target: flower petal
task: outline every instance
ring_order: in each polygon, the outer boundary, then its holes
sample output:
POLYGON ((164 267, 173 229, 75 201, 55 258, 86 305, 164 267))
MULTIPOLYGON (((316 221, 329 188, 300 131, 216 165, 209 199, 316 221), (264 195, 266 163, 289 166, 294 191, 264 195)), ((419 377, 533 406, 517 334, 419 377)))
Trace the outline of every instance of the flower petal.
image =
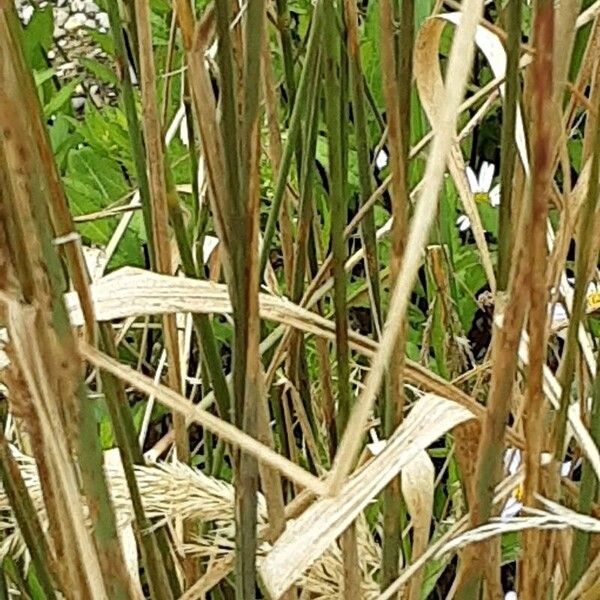
POLYGON ((510 496, 507 500, 505 505, 501 512, 500 517, 502 519, 509 519, 515 516, 520 512, 524 505, 513 496, 510 496))
POLYGON ((383 148, 382 150, 380 150, 376 157, 375 162, 376 167, 380 170, 384 169, 387 166, 388 162, 388 155, 383 148))
POLYGON ((504 467, 507 473, 511 475, 516 473, 521 463, 521 451, 517 448, 509 448, 504 455, 504 467))
POLYGON ((490 190, 494 175, 494 165, 486 161, 484 161, 481 166, 479 174, 479 191, 487 192, 490 190))
POLYGON ((556 303, 553 309, 551 323, 553 327, 564 322, 568 320, 568 315, 565 308, 563 304, 560 303, 556 303))
POLYGON ((466 215, 461 215, 457 218, 456 223, 458 227, 461 232, 465 231, 469 229, 471 225, 470 220, 466 215))
POLYGON ((570 474, 571 470, 572 462, 570 461, 566 461, 561 464, 560 473, 562 477, 566 477, 570 474))
POLYGON ((491 206, 496 207, 500 206, 500 187, 501 186, 497 185, 489 191, 489 199, 491 206))
POLYGON ((479 186, 476 175, 471 167, 467 165, 466 170, 466 174, 471 192, 476 193, 480 191, 479 186))

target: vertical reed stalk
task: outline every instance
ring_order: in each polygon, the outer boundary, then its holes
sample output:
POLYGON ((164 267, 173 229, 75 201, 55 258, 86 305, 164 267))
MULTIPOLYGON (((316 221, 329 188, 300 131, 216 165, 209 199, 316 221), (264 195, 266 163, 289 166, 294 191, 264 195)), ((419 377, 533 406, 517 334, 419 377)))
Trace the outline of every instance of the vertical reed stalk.
MULTIPOLYGON (((53 159, 41 120, 41 110, 30 72, 25 66, 19 23, 12 3, 3 1, 0 5, 0 25, 2 45, 0 56, 0 179, 3 183, 2 204, 4 269, 14 269, 11 281, 2 281, 2 291, 10 293, 4 299, 8 323, 12 320, 11 338, 15 346, 15 362, 19 365, 30 395, 30 430, 37 433, 32 438, 40 471, 50 472, 43 489, 54 543, 59 552, 75 552, 69 564, 59 564, 62 588, 67 595, 82 593, 91 585, 98 587, 91 595, 100 596, 108 590, 116 598, 126 598, 129 587, 129 579, 123 567, 114 517, 102 468, 102 458, 93 411, 81 383, 75 342, 62 298, 66 283, 54 241, 56 235, 49 217, 51 212, 61 228, 69 225, 61 220, 65 210, 53 159), (71 453, 77 456, 82 475, 83 492, 92 510, 94 544, 84 523, 78 485, 71 453), (29 330, 27 345, 20 337, 25 322, 29 330), (44 310, 50 311, 51 317, 41 316, 44 310), (49 202, 48 189, 53 194, 49 202)), ((83 275, 79 281, 85 302, 85 280, 83 275)), ((82 266, 71 261, 71 266, 76 269, 82 266)))
POLYGON ((281 205, 284 195, 292 160, 299 138, 307 104, 307 97, 311 76, 314 72, 321 42, 322 22, 322 16, 324 4, 322 0, 318 0, 314 8, 310 34, 308 40, 305 62, 302 71, 290 119, 287 137, 285 142, 279 170, 277 174, 272 204, 270 208, 267 222, 263 236, 263 244, 259 272, 261 278, 264 273, 273 239, 281 205))
POLYGON ((519 70, 522 0, 509 0, 507 7, 506 23, 507 33, 506 52, 507 56, 506 75, 506 87, 503 108, 501 143, 500 176, 500 184, 501 200, 499 212, 497 284, 499 291, 505 291, 507 287, 510 273, 510 259, 512 251, 512 242, 514 238, 514 228, 511 223, 513 178, 516 158, 515 126, 517 109, 519 105, 519 70))
MULTIPOLYGON (((150 8, 147 0, 135 0, 136 29, 137 33, 143 114, 142 123, 149 170, 149 178, 152 219, 152 235, 154 242, 156 268, 159 273, 171 275, 173 271, 171 260, 171 247, 169 227, 169 216, 167 192, 167 178, 165 168, 165 151, 163 146, 162 129, 156 95, 156 75, 153 54, 152 35, 150 25, 150 8)), ((163 328, 168 365, 167 375, 170 388, 178 392, 182 391, 181 374, 181 363, 175 314, 163 316, 163 328)), ((179 460, 185 463, 189 462, 190 454, 185 418, 178 414, 173 414, 173 423, 176 453, 179 460)), ((197 565, 193 557, 184 561, 184 568, 187 581, 190 585, 197 577, 197 565)), ((185 524, 184 540, 189 541, 193 533, 189 524, 185 524)), ((166 579, 163 571, 160 584, 167 595, 170 591, 165 585, 166 579)), ((162 572, 159 566, 158 573, 162 572)))
MULTIPOLYGON (((334 296, 336 339, 336 350, 338 385, 338 409, 336 419, 337 438, 341 439, 349 418, 351 403, 347 309, 346 274, 344 266, 347 252, 344 234, 344 226, 347 220, 347 203, 345 193, 344 164, 347 144, 343 136, 340 107, 341 87, 338 71, 340 67, 339 47, 339 31, 337 25, 337 16, 333 3, 326 2, 324 13, 325 28, 324 35, 325 117, 328 135, 329 190, 331 217, 331 239, 333 255, 334 296)), ((344 556, 345 594, 349 597, 360 597, 360 580, 356 578, 359 571, 354 525, 351 525, 342 536, 342 548, 344 556)))
POLYGON ((127 128, 131 145, 138 183, 151 266, 155 265, 155 253, 153 233, 152 212, 149 183, 146 167, 146 159, 142 133, 139 123, 130 73, 130 65, 126 51, 123 31, 119 13, 119 8, 117 0, 107 0, 107 10, 114 43, 117 74, 120 82, 124 108, 128 126, 127 128))
MULTIPOLYGON (((409 205, 408 168, 410 144, 410 108, 412 73, 412 52, 414 36, 414 5, 412 0, 403 0, 399 43, 400 53, 396 61, 396 38, 394 30, 394 11, 391 0, 381 0, 380 5, 381 51, 389 151, 391 174, 391 193, 393 222, 391 236, 390 278, 394 283, 398 278, 403 259, 408 229, 408 211, 409 205)), ((383 500, 384 533, 382 563, 382 589, 386 588, 398 577, 401 542, 401 527, 400 523, 402 507, 401 501, 400 478, 396 477, 384 491, 383 500)), ((402 420, 404 403, 403 372, 405 357, 406 329, 402 326, 395 341, 388 372, 388 387, 384 409, 384 436, 389 439, 402 420)))
MULTIPOLYGON (((548 295, 546 287, 547 265, 548 260, 546 239, 548 206, 552 188, 554 157, 552 151, 554 147, 553 122, 557 118, 554 104, 553 61, 554 27, 554 3, 550 0, 539 0, 536 6, 534 25, 534 41, 536 50, 532 70, 533 93, 532 104, 532 174, 531 197, 531 227, 529 241, 529 257, 532 264, 529 291, 530 300, 529 323, 529 353, 528 390, 525 402, 524 423, 526 446, 524 455, 525 471, 524 502, 529 506, 536 505, 535 495, 540 491, 540 462, 544 433, 544 420, 539 417, 544 413, 543 370, 546 360, 547 335, 546 331, 548 295)), ((544 577, 542 542, 541 531, 531 530, 523 534, 523 558, 519 575, 519 593, 527 600, 545 595, 547 581, 544 577)))

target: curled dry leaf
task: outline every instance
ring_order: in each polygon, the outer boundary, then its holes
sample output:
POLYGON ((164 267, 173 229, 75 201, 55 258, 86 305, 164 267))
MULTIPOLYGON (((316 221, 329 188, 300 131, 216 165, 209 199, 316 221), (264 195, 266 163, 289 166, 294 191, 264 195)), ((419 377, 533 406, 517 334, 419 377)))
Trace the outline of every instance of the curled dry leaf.
MULTIPOLYGON (((461 23, 461 13, 439 14, 425 23, 419 33, 415 48, 415 77, 422 105, 431 123, 435 127, 440 118, 439 99, 444 93, 443 83, 438 52, 441 34, 447 22, 457 26, 461 23)), ((495 279, 493 266, 474 196, 470 189, 466 174, 466 168, 458 140, 452 146, 448 163, 448 167, 462 201, 467 216, 471 224, 477 247, 491 288, 495 289, 495 279)), ((487 59, 495 77, 500 79, 504 77, 506 72, 506 52, 500 38, 493 32, 479 25, 475 33, 475 43, 487 59)), ((519 155, 526 172, 528 172, 528 161, 522 117, 519 109, 517 109, 515 139, 519 155)), ((501 84, 498 88, 503 95, 505 86, 501 84)))
POLYGON ((344 484, 338 495, 320 498, 295 521, 291 522, 265 558, 260 568, 261 576, 265 585, 272 597, 279 598, 317 558, 321 556, 327 547, 344 532, 370 501, 374 497, 423 450, 439 437, 461 423, 473 418, 473 414, 450 400, 428 393, 417 401, 411 411, 381 452, 344 484))
MULTIPOLYGON (((90 285, 96 318, 100 321, 131 318, 138 316, 185 312, 199 313, 230 314, 233 310, 226 285, 188 278, 163 275, 135 268, 125 267, 108 275, 90 285)), ((304 332, 335 341, 335 326, 333 322, 284 298, 267 294, 259 294, 259 308, 261 317, 292 327, 304 332)), ((483 415, 483 407, 457 387, 418 363, 407 359, 405 375, 407 380, 423 389, 449 398, 466 407, 479 418, 483 415)), ((351 349, 368 358, 373 358, 379 346, 377 342, 354 331, 349 331, 349 340, 351 349)), ((82 326, 84 321, 76 293, 67 293, 64 299, 73 325, 82 326)), ((522 447, 522 440, 510 429, 507 438, 515 446, 522 447)))

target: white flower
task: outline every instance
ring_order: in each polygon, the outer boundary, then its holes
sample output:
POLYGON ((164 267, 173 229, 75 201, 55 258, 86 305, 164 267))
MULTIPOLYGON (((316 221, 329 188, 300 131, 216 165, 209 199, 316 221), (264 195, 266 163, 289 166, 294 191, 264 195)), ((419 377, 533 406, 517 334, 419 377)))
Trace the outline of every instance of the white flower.
MULTIPOLYGON (((497 185, 492 188, 492 184, 494 175, 494 165, 484 160, 481 166, 478 177, 469 165, 466 169, 466 176, 469 184, 470 190, 473 195, 476 202, 484 203, 489 202, 491 206, 495 208, 499 206, 500 202, 500 186, 497 185)), ((460 231, 466 231, 470 226, 470 219, 465 215, 460 215, 457 219, 456 223, 460 231)))
POLYGON ((518 600, 518 597, 515 591, 510 591, 506 593, 504 600, 518 600))
MULTIPOLYGON (((565 301, 567 306, 571 306, 574 292, 575 279, 570 277, 564 280, 561 289, 564 300, 556 303, 552 310, 551 325, 553 329, 563 328, 568 323, 570 310, 568 312, 565 306, 565 301)), ((585 303, 585 310, 588 314, 600 310, 600 287, 594 282, 590 282, 587 287, 585 303)))
POLYGON ((459 229, 459 231, 463 232, 470 228, 470 219, 465 215, 461 215, 457 218, 456 223, 459 229))
POLYGON ((494 168, 493 164, 484 161, 481 166, 478 177, 476 177, 474 172, 470 166, 466 167, 466 175, 469 183, 470 189, 474 196, 476 201, 483 202, 489 202, 492 206, 497 207, 500 202, 500 189, 498 184, 493 188, 491 187, 494 175, 494 168))
POLYGON ((588 285, 586 300, 586 308, 587 312, 594 312, 600 309, 600 290, 595 282, 590 282, 588 285))
MULTIPOLYGON (((500 514, 500 519, 509 519, 517 515, 523 507, 521 500, 523 491, 522 484, 512 491, 511 495, 507 500, 500 514)), ((520 450, 516 448, 510 448, 505 451, 503 459, 504 468, 507 475, 515 475, 521 466, 522 455, 520 450)), ((566 461, 561 464, 560 473, 561 477, 566 477, 570 474, 572 467, 572 461, 566 461)), ((552 458, 551 454, 545 452, 540 454, 540 463, 542 466, 550 463, 552 458)))
POLYGON ((376 167, 380 170, 384 169, 387 166, 388 162, 388 155, 383 148, 378 153, 375 159, 375 163, 376 167))

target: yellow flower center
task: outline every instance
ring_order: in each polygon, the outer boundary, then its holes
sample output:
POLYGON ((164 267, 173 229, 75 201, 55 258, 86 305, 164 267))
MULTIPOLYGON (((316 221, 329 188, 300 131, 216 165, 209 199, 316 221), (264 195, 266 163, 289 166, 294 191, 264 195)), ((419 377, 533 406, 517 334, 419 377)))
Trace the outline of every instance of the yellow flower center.
POLYGON ((523 500, 524 494, 524 486, 525 485, 521 484, 515 489, 513 494, 515 499, 520 502, 523 500))
POLYGON ((600 292, 593 292, 587 296, 587 311, 592 312, 600 309, 600 292))
POLYGON ((490 198, 488 192, 478 192, 474 193, 474 198, 475 202, 482 203, 488 203, 490 198))

